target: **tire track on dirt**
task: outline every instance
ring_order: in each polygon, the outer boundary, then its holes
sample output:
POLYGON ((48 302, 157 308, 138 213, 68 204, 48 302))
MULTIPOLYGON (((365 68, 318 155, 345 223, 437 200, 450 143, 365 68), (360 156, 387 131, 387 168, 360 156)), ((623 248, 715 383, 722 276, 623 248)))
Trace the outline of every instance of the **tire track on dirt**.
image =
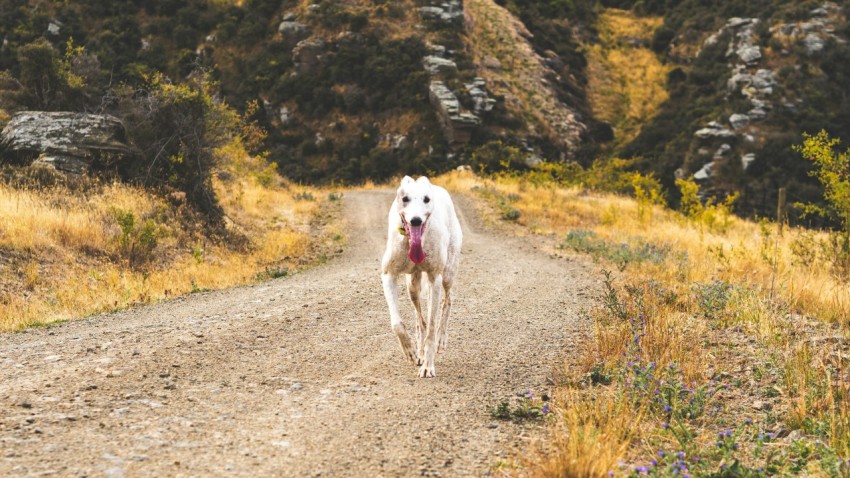
MULTIPOLYGON (((521 388, 543 389, 555 362, 575 349, 587 326, 578 315, 598 280, 584 261, 553 260, 525 241, 484 229, 467 200, 457 197, 465 239, 449 332, 448 350, 437 357, 437 379, 416 379, 416 367, 405 362, 391 329, 378 273, 385 240, 385 220, 393 192, 366 191, 346 193, 344 212, 350 242, 344 254, 325 265, 299 274, 247 287, 197 294, 160 304, 71 322, 54 327, 0 336, 0 449, 0 476, 481 476, 489 474, 495 462, 534 436, 535 428, 492 420, 487 409, 521 388)), ((401 309, 412 329, 412 308, 406 300, 401 309)))

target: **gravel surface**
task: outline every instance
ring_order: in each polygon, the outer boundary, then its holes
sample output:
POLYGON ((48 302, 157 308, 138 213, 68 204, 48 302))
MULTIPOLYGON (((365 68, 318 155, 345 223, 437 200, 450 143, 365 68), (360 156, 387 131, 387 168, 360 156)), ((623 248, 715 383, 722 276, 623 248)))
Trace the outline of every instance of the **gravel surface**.
MULTIPOLYGON (((498 402, 525 388, 544 390, 554 366, 576 352, 587 327, 578 311, 587 306, 599 279, 586 262, 555 259, 536 249, 532 240, 513 237, 483 227, 467 199, 457 197, 465 238, 446 352, 437 356, 437 378, 419 380, 416 367, 405 361, 390 325, 379 272, 392 191, 347 192, 343 212, 350 241, 344 254, 326 264, 300 274, 242 288, 196 294, 159 304, 0 337, 0 476, 475 476, 488 476, 497 462, 521 451, 542 428, 493 420, 489 410, 498 402)), ((405 300, 401 310, 412 331, 412 306, 405 300)))

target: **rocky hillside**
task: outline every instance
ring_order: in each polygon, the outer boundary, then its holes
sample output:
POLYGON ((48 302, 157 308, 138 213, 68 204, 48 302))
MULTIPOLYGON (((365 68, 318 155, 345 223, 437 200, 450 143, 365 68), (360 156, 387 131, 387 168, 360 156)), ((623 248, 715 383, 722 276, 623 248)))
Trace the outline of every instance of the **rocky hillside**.
POLYGON ((791 145, 800 143, 803 132, 815 133, 823 129, 838 137, 846 137, 850 127, 850 30, 848 7, 829 2, 756 1, 744 2, 729 0, 707 4, 695 1, 682 1, 670 9, 654 2, 643 3, 639 9, 648 14, 664 14, 664 24, 656 31, 651 45, 672 68, 667 79, 669 98, 656 117, 643 125, 640 135, 622 150, 621 154, 640 156, 643 170, 655 172, 665 185, 671 188, 675 177, 692 177, 701 183, 704 193, 723 195, 736 191, 742 193, 737 210, 748 214, 771 215, 776 209, 776 189, 786 187, 792 200, 815 200, 822 194, 807 175, 810 164, 790 149, 791 145))
POLYGON ((27 67, 21 56, 33 42, 45 37, 60 56, 77 54, 67 67, 87 88, 51 101, 39 101, 42 95, 34 94, 17 103, 7 101, 2 105, 9 114, 24 109, 65 110, 114 113, 113 88, 118 84, 143 85, 153 72, 165 72, 175 83, 205 68, 220 85, 220 96, 240 111, 253 101, 259 105, 251 116, 269 132, 263 147, 282 173, 295 180, 350 182, 368 178, 380 180, 399 172, 422 173, 445 170, 470 161, 478 147, 488 145, 489 150, 507 148, 512 167, 546 158, 569 160, 579 157, 588 137, 590 120, 580 84, 554 51, 539 54, 528 40, 533 36, 511 13, 489 0, 468 2, 467 8, 459 1, 344 1, 147 2, 119 1, 105 6, 95 2, 52 3, 47 7, 14 0, 1 0, 0 30, 5 36, 0 54, 0 70, 9 70, 3 86, 7 92, 24 87, 27 67))
MULTIPOLYGON (((704 195, 743 192, 738 211, 765 214, 774 207, 776 188, 787 187, 793 200, 818 198, 819 190, 806 174, 809 166, 789 149, 804 133, 825 129, 837 136, 850 129, 848 7, 829 2, 776 0, 701 2, 627 1, 400 0, 396 1, 270 0, 158 2, 54 2, 37 5, 23 0, 0 0, 0 70, 8 71, 0 79, 0 123, 21 109, 112 114, 124 120, 120 99, 146 88, 157 71, 178 84, 206 72, 216 83, 214 94, 269 132, 259 148, 288 178, 312 182, 355 182, 368 178, 380 180, 398 173, 440 172, 464 164, 483 169, 525 168, 543 161, 589 163, 608 157, 637 157, 634 168, 654 173, 675 199, 674 179, 688 176, 700 181, 704 195), (51 64, 64 82, 38 72, 51 64), (55 52, 43 59, 45 39, 55 52)), ((136 161, 153 162, 162 143, 139 145, 131 123, 127 132, 136 161)))

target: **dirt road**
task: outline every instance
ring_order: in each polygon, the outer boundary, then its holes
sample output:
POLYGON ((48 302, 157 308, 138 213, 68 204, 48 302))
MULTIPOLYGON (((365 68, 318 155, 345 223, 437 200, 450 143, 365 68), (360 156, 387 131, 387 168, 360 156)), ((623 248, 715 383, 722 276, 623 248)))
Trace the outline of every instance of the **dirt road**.
MULTIPOLYGON (((555 260, 522 241, 484 229, 465 200, 459 200, 465 241, 449 331, 448 350, 437 357, 436 379, 418 379, 416 367, 405 361, 391 329, 378 271, 385 240, 385 221, 392 194, 382 191, 348 193, 344 199, 349 244, 344 255, 308 272, 247 287, 192 295, 165 303, 71 322, 54 327, 0 336, 0 476, 487 476, 498 461, 538 431, 534 427, 493 420, 488 409, 520 389, 544 390, 555 362, 577 347, 583 328, 578 311, 587 305, 595 279, 591 268, 580 261, 555 260)), ((412 306, 405 300, 402 311, 412 331, 412 306)))

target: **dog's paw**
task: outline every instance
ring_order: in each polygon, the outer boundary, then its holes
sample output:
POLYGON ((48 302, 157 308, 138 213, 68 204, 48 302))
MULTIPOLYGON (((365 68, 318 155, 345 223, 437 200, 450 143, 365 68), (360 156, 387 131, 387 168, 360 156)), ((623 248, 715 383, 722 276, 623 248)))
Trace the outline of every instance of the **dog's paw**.
POLYGON ((421 365, 418 374, 419 378, 431 378, 435 377, 435 368, 432 364, 431 366, 421 365))

